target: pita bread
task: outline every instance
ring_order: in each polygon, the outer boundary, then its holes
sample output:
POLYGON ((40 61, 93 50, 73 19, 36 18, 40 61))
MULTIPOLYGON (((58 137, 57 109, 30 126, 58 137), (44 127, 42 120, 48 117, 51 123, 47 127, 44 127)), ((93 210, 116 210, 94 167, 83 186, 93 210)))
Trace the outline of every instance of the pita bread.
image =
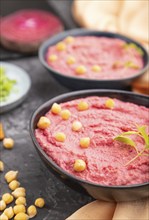
POLYGON ((73 6, 73 11, 72 9, 73 15, 74 17, 79 24, 90 29, 104 30, 113 31, 118 31, 118 23, 117 18, 118 12, 123 0, 122 1, 116 0, 111 2, 111 0, 107 0, 107 1, 102 0, 98 1, 99 0, 89 1, 83 1, 75 0, 73 6))
POLYGON ((102 0, 86 1, 74 0, 72 11, 75 19, 80 25, 86 28, 99 30, 103 31, 104 30, 108 31, 117 32, 127 35, 137 40, 145 42, 149 42, 149 35, 148 31, 149 21, 149 4, 148 0, 105 0, 107 1, 102 0))
POLYGON ((123 2, 123 6, 119 16, 119 29, 121 33, 129 35, 129 36, 138 40, 148 42, 149 40, 148 30, 149 20, 149 4, 148 0, 141 0, 143 1, 134 0, 132 1, 126 0, 123 2))

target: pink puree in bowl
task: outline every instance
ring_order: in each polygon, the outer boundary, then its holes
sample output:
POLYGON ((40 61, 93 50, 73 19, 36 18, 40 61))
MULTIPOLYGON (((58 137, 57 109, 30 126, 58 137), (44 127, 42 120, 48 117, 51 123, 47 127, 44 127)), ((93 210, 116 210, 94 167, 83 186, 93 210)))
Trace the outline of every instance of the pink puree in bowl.
MULTIPOLYGON (((69 120, 63 120, 60 115, 55 115, 50 111, 45 115, 50 119, 51 123, 50 127, 43 130, 38 128, 35 131, 36 138, 42 148, 46 153, 56 164, 69 173, 77 177, 90 182, 105 185, 127 185, 143 183, 149 181, 149 163, 148 156, 141 156, 127 166, 126 165, 132 158, 136 156, 136 152, 133 147, 114 140, 115 137, 123 132, 130 131, 136 131, 136 125, 149 125, 149 109, 143 106, 139 106, 135 104, 114 99, 114 106, 111 110, 104 105, 108 97, 88 97, 83 99, 79 99, 60 104, 62 109, 68 109, 71 113, 69 120), (73 166, 76 159, 83 159, 86 163, 86 169, 81 172, 74 171, 73 166), (89 137, 91 141, 88 148, 81 148, 79 142, 81 137, 89 137), (80 100, 85 100, 89 105, 89 109, 82 111, 78 111, 77 106, 80 100), (81 121, 83 128, 78 132, 72 131, 72 123, 76 120, 81 121), (56 132, 64 132, 66 136, 66 140, 63 142, 56 141, 54 136, 56 132)), ((133 135, 133 139, 137 144, 138 151, 139 150, 143 149, 144 143, 143 139, 137 135, 133 135)))
POLYGON ((126 47, 126 42, 120 39, 115 39, 104 37, 82 36, 84 37, 74 37, 74 41, 70 43, 66 43, 65 38, 63 41, 66 45, 66 49, 62 51, 58 51, 55 45, 49 47, 47 54, 47 61, 50 67, 62 74, 75 77, 91 79, 121 79, 130 77, 136 75, 141 68, 143 67, 143 63, 142 56, 136 47, 134 47, 134 44, 130 44, 130 46, 126 47), (82 65, 86 68, 86 72, 83 74, 76 74, 76 68, 81 65, 82 65), (69 56, 73 56, 75 59, 75 63, 71 64, 67 64, 67 60, 69 56), (57 55, 57 60, 53 62, 49 60, 50 55, 57 55), (101 69, 96 72, 92 70, 93 65, 98 65, 101 69), (130 61, 132 63, 129 65, 130 61))

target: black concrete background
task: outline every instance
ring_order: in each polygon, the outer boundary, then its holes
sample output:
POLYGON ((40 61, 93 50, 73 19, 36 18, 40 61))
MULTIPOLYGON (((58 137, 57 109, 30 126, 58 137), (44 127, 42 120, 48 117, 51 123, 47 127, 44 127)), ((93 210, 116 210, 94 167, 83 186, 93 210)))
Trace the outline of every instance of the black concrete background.
MULTIPOLYGON (((4 174, 10 170, 18 170, 19 174, 18 178, 21 183, 21 186, 25 187, 27 191, 27 204, 29 205, 33 204, 35 199, 41 196, 46 200, 46 206, 42 209, 38 209, 38 215, 33 219, 38 220, 63 220, 79 208, 91 201, 93 199, 71 189, 59 180, 51 173, 47 169, 42 162, 37 154, 30 137, 29 130, 29 121, 34 110, 41 104, 53 97, 69 91, 67 88, 63 87, 54 80, 41 64, 37 56, 27 57, 17 56, 10 52, 1 50, 1 55, 5 54, 8 62, 18 65, 27 71, 31 78, 32 82, 32 86, 29 95, 22 105, 21 105, 7 113, 1 115, 0 117, 5 129, 6 135, 13 138, 15 142, 14 150, 7 150, 2 147, 2 143, 0 143, 0 155, 1 159, 4 163, 5 167, 4 173, 0 174, 0 198, 4 192, 5 193, 10 191, 4 179, 4 174)), ((64 21, 67 29, 76 26, 70 15, 70 6, 71 2, 68 0, 53 0, 48 3, 43 0, 5 0, 1 0, 1 14, 3 15, 21 8, 40 8, 55 11, 64 21)))

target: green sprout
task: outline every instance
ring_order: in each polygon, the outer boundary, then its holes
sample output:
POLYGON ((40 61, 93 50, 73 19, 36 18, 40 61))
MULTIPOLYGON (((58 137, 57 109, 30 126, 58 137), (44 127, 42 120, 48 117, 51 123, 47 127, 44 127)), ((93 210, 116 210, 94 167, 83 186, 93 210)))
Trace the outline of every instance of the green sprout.
POLYGON ((143 156, 149 156, 149 152, 146 153, 145 151, 149 151, 149 137, 147 131, 146 132, 147 126, 143 125, 144 126, 137 126, 137 131, 130 131, 122 133, 114 138, 114 140, 116 140, 122 143, 129 145, 134 148, 137 154, 136 156, 129 161, 126 165, 126 166, 128 165, 138 158, 138 157, 143 156), (141 137, 144 141, 144 147, 140 152, 138 149, 136 145, 137 145, 129 136, 131 135, 137 135, 141 137))
POLYGON ((0 102, 3 101, 7 100, 7 98, 8 98, 10 94, 13 89, 14 85, 16 84, 16 80, 9 79, 6 74, 5 68, 1 66, 0 69, 0 102))

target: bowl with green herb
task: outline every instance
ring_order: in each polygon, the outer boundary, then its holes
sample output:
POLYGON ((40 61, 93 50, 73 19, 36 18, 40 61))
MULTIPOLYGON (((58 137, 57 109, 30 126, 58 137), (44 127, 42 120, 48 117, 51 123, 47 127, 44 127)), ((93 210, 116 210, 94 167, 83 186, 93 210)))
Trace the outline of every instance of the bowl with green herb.
POLYGON ((31 81, 29 75, 21 68, 13 64, 5 62, 0 62, 0 113, 3 113, 10 110, 20 104, 24 100, 28 93, 31 85, 31 81))
POLYGON ((64 182, 79 190, 81 185, 94 199, 110 201, 127 201, 141 199, 149 196, 149 123, 149 102, 148 97, 130 92, 114 90, 83 90, 60 95, 49 100, 38 108, 34 113, 31 120, 30 129, 32 139, 38 153, 43 161, 51 171, 61 178, 64 182))

